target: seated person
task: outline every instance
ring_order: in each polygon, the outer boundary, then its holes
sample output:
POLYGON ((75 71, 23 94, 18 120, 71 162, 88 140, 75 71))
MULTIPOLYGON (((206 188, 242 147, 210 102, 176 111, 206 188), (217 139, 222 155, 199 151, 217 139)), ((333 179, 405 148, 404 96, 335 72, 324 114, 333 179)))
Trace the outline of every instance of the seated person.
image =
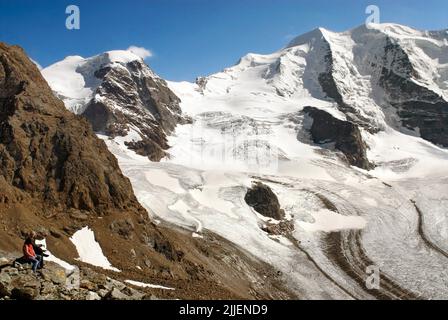
POLYGON ((24 256, 26 262, 31 262, 32 264, 32 269, 35 274, 36 272, 38 267, 40 267, 42 259, 42 256, 36 254, 33 247, 33 241, 31 237, 28 237, 25 241, 23 248, 23 252, 24 256))

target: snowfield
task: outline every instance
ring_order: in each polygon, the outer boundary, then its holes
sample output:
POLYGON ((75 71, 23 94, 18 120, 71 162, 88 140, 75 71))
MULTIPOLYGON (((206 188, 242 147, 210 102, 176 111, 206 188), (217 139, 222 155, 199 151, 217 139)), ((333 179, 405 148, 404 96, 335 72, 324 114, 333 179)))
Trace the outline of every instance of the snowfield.
MULTIPOLYGON (((110 139, 100 135, 117 159, 124 174, 130 179, 138 199, 154 219, 161 219, 190 230, 192 235, 207 240, 207 230, 220 235, 280 271, 287 286, 303 299, 448 299, 448 150, 421 139, 417 133, 401 127, 394 119, 394 115, 382 107, 383 93, 375 84, 378 71, 364 62, 374 59, 387 39, 398 41, 407 51, 420 76, 418 82, 443 96, 448 97, 447 71, 448 43, 446 33, 422 32, 396 25, 376 25, 369 31, 362 27, 338 34, 321 28, 295 39, 284 49, 269 55, 248 54, 238 64, 219 73, 200 79, 194 84, 169 82, 170 87, 182 101, 182 111, 193 118, 193 123, 179 126, 169 138, 169 157, 156 164, 126 148, 123 138, 110 139), (363 138, 368 146, 367 155, 376 165, 374 170, 368 171, 348 166, 336 152, 313 144, 306 130, 310 125, 301 112, 306 105, 327 111, 338 119, 346 120, 347 116, 323 93, 318 81, 327 43, 332 50, 336 85, 346 101, 358 111, 358 115, 381 130, 374 133, 361 129, 363 138), (245 203, 244 196, 253 181, 261 181, 275 192, 288 220, 296 227, 290 236, 270 235, 261 229, 268 221, 245 203), (381 285, 379 290, 369 290, 366 286, 367 269, 374 266, 380 269, 381 285)), ((84 229, 73 239, 83 261, 110 268, 101 251, 96 250, 93 233, 84 229)), ((66 100, 67 107, 71 109, 72 101, 84 97, 81 89, 66 100)), ((52 85, 56 92, 59 84, 52 85)))

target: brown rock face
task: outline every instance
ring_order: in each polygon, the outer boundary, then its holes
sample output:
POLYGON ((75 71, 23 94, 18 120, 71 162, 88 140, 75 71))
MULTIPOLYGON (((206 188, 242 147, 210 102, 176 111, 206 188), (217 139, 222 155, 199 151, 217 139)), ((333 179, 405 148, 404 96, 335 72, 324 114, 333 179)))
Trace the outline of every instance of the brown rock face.
POLYGON ((334 118, 331 114, 313 107, 305 107, 303 111, 313 119, 313 123, 309 131, 315 144, 325 144, 330 143, 334 144, 334 148, 342 152, 350 165, 356 166, 367 170, 372 169, 373 165, 369 161, 366 154, 367 147, 362 138, 361 133, 357 125, 348 121, 344 121, 334 118))
POLYGON ((19 47, 8 46, 0 43, 0 185, 0 202, 7 203, 19 201, 23 197, 30 197, 43 202, 47 207, 71 208, 99 212, 115 209, 142 210, 133 194, 130 182, 121 173, 116 160, 102 141, 95 136, 87 122, 66 110, 62 102, 55 98, 50 89, 38 70, 19 47))

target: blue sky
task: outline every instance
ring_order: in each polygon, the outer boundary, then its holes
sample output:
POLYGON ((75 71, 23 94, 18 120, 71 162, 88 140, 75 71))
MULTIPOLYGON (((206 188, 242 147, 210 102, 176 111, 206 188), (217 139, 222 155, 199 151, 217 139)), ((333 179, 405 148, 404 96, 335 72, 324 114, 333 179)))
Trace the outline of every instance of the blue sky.
POLYGON ((125 49, 132 45, 147 48, 154 54, 145 61, 161 76, 170 80, 193 80, 198 76, 210 74, 232 65, 242 56, 249 52, 262 53, 271 53, 281 48, 293 37, 320 26, 337 31, 342 31, 363 24, 366 18, 365 9, 371 3, 381 8, 381 22, 395 22, 422 29, 448 29, 448 0, 369 0, 162 0, 70 0, 0 0, 0 41, 22 46, 32 58, 45 67, 70 55, 91 56, 108 50, 125 49), (71 4, 79 5, 81 13, 81 30, 67 30, 65 26, 65 8, 71 4))

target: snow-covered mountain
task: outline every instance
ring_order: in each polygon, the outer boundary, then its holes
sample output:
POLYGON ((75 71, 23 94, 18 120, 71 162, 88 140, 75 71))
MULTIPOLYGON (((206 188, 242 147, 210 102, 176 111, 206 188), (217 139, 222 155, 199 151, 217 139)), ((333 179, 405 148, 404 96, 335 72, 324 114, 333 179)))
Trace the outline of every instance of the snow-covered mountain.
POLYGON ((166 135, 172 132, 176 124, 183 121, 179 104, 180 100, 175 96, 167 86, 165 81, 156 75, 144 62, 141 58, 131 52, 117 50, 104 53, 87 59, 77 56, 71 56, 43 70, 43 74, 59 98, 63 100, 70 111, 85 116, 90 122, 96 132, 100 132, 109 136, 129 137, 126 141, 129 148, 156 161, 164 157, 167 148, 166 135))
MULTIPOLYGON (((445 267, 448 257, 448 178, 448 60, 448 35, 447 31, 427 32, 392 24, 363 26, 340 34, 320 28, 296 38, 283 49, 268 55, 248 54, 235 65, 219 73, 198 79, 196 83, 166 83, 180 101, 180 109, 193 121, 178 125, 168 138, 169 156, 156 163, 130 151, 124 142, 133 138, 131 134, 124 138, 101 136, 118 160, 122 170, 130 179, 138 199, 153 215, 153 219, 161 219, 191 230, 191 235, 207 243, 211 233, 216 233, 277 270, 283 283, 300 298, 394 298, 448 298, 448 273, 445 267), (380 269, 381 284, 379 289, 371 290, 366 285, 367 270, 380 269), (267 217, 260 208, 279 211, 270 189, 277 198, 282 214, 267 217), (250 197, 260 200, 259 206, 246 202, 248 193, 260 190, 250 197)), ((68 98, 64 98, 59 81, 44 70, 53 90, 65 100, 68 108, 72 108, 74 98, 79 99, 87 85, 82 85, 68 98)))
POLYGON ((448 31, 434 32, 422 32, 398 25, 385 24, 379 25, 362 26, 344 33, 336 33, 320 28, 296 38, 285 48, 271 55, 263 55, 249 54, 241 59, 237 65, 218 74, 199 80, 205 94, 229 92, 235 87, 242 88, 241 84, 258 82, 260 86, 267 85, 265 89, 269 92, 293 101, 306 97, 310 97, 335 103, 338 110, 344 113, 346 118, 373 132, 385 129, 387 125, 406 132, 412 131, 417 135, 437 144, 448 146, 447 134, 448 66, 446 58, 448 54, 448 31))

